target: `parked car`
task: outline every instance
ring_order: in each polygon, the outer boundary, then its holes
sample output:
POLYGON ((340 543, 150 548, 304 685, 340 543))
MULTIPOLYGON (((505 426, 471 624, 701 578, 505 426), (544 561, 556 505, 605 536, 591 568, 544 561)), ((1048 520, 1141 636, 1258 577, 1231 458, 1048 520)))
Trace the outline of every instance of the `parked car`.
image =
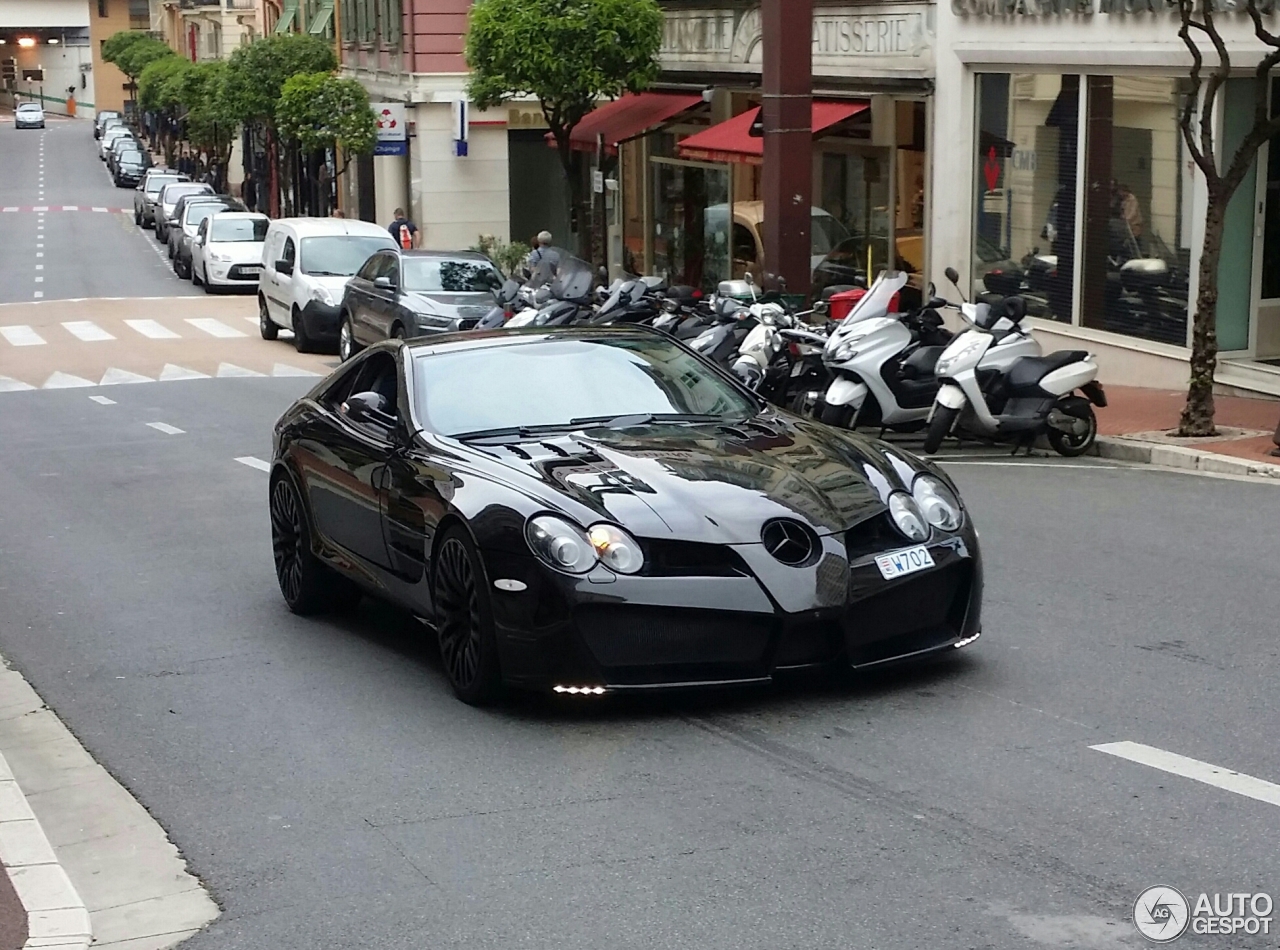
POLYGON ((262 269, 263 250, 270 221, 266 214, 229 211, 221 211, 206 217, 200 224, 191 245, 191 260, 189 270, 193 284, 202 285, 211 293, 223 288, 236 287, 256 288, 262 269))
POLYGON ((281 327, 293 330, 295 346, 299 352, 308 352, 323 344, 334 344, 338 341, 342 301, 346 283, 376 251, 398 247, 386 229, 376 224, 356 220, 329 218, 292 218, 273 221, 268 232, 259 287, 260 332, 264 339, 273 340, 281 327))
POLYGON ((108 121, 112 119, 120 119, 120 113, 112 110, 104 110, 96 113, 94 124, 94 136, 95 140, 100 138, 108 121))
POLYGON ((349 609, 366 593, 434 622, 445 679, 464 703, 493 702, 505 686, 578 696, 713 684, 768 682, 779 669, 804 666, 858 669, 951 653, 978 640, 984 572, 976 529, 947 473, 900 448, 791 416, 763 404, 737 380, 665 334, 644 327, 582 327, 454 334, 369 347, 296 402, 275 425, 268 498, 276 577, 287 607, 299 614, 349 609))
POLYGON ((153 166, 145 170, 134 196, 134 223, 143 227, 155 227, 154 212, 157 199, 163 187, 167 184, 190 181, 189 176, 172 170, 153 166))
POLYGON ((213 195, 214 191, 213 187, 206 183, 198 183, 187 181, 171 182, 164 185, 154 201, 153 215, 155 223, 155 236, 158 241, 168 243, 168 228, 172 221, 176 204, 183 196, 197 194, 213 195))
POLYGON ((131 135, 117 138, 108 151, 107 158, 107 169, 114 176, 120 155, 126 151, 133 151, 144 152, 145 148, 136 138, 131 135))
POLYGON ((45 117, 42 106, 38 103, 32 102, 23 102, 17 105, 14 114, 15 129, 34 128, 45 129, 45 117))
POLYGON ((133 138, 132 134, 127 128, 121 127, 111 128, 105 131, 99 143, 99 156, 102 161, 106 162, 112 145, 121 138, 133 138))
POLYGON ((175 215, 177 222, 170 230, 169 246, 175 274, 181 278, 191 279, 192 243, 201 223, 211 215, 221 211, 247 211, 245 205, 230 195, 194 195, 180 199, 175 215))
POLYGON ((490 259, 479 253, 391 249, 374 254, 346 284, 339 338, 339 355, 344 360, 368 345, 391 338, 407 338, 432 333, 473 328, 493 308, 492 288, 502 283, 502 275, 490 259))
POLYGON ((146 154, 136 149, 127 149, 121 153, 116 161, 113 177, 116 187, 126 187, 138 185, 150 160, 146 154))

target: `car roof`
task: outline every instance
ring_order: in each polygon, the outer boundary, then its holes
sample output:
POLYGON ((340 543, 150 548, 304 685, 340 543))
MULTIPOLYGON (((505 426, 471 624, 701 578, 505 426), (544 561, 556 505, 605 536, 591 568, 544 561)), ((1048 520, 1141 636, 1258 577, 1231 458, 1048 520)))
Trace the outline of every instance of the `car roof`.
POLYGON ((21 110, 25 109, 29 111, 33 109, 38 110, 42 110, 41 104, 35 102, 25 101, 18 104, 17 109, 21 110))
POLYGON ((471 260, 491 263, 490 259, 484 254, 470 250, 451 251, 447 250, 407 249, 398 248, 390 248, 398 251, 403 258, 442 258, 471 260))
POLYGON ((595 327, 574 327, 499 329, 483 331, 467 331, 436 334, 409 340, 403 344, 410 354, 416 356, 427 356, 445 352, 454 352, 560 339, 598 339, 602 337, 620 339, 674 341, 674 337, 648 327, 633 324, 595 327))
POLYGON ((386 228, 377 224, 354 219, 306 217, 276 219, 272 224, 272 230, 285 227, 293 231, 299 239, 316 236, 386 236, 390 241, 390 235, 386 228))
POLYGON ((212 216, 219 219, 244 220, 252 220, 269 219, 266 214, 259 212, 226 211, 219 212, 212 216))

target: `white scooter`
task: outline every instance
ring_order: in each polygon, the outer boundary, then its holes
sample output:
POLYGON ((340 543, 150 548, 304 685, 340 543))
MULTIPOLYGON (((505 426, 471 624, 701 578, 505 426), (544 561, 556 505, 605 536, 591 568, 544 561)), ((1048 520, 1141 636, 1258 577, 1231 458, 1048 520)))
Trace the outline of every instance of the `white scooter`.
MULTIPOLYGON (((925 454, 934 454, 954 428, 982 439, 1016 443, 1014 448, 1030 445, 1043 433, 1055 451, 1068 458, 1081 455, 1095 443, 1098 425, 1092 406, 1106 407, 1106 396, 1097 379, 1098 367, 1093 357, 1085 351, 1058 351, 1045 357, 1023 356, 998 371, 991 372, 984 359, 1009 335, 1026 333, 1018 325, 1025 314, 1025 303, 1017 296, 1005 298, 1001 305, 962 304, 962 313, 973 328, 959 335, 937 361, 936 372, 941 384, 930 419, 924 446, 925 454), (1000 328, 1005 321, 1014 324, 1012 329, 1000 328)), ((959 274, 947 267, 946 276, 955 285, 959 274)))

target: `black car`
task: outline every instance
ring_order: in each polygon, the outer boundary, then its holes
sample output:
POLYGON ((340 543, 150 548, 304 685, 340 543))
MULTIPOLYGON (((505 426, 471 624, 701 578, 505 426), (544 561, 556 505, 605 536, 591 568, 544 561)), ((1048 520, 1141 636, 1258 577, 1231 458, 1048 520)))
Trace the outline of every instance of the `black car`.
POLYGON ((113 177, 114 182, 117 187, 137 186, 150 162, 148 155, 136 149, 123 151, 116 161, 113 177))
POLYGON ((493 307, 492 289, 502 283, 502 276, 491 260, 480 253, 387 249, 370 257, 345 287, 339 336, 339 355, 345 360, 365 346, 391 338, 408 338, 424 334, 473 328, 493 307))
POLYGON ((269 506, 276 573, 287 606, 297 614, 351 608, 364 592, 395 602, 436 626, 446 676, 458 697, 471 704, 493 700, 505 685, 580 695, 653 688, 768 682, 778 670, 844 664, 858 668, 952 651, 978 638, 983 573, 976 531, 945 473, 902 450, 776 410, 677 340, 644 327, 572 328, 462 333, 377 344, 345 363, 290 408, 275 425, 269 506))

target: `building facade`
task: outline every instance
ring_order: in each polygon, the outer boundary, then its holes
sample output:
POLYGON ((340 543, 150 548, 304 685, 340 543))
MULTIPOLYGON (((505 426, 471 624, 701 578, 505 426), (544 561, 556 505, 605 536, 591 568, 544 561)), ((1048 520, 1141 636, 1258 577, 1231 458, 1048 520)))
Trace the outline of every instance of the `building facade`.
POLYGON ((73 99, 78 113, 93 112, 95 95, 92 48, 90 41, 89 0, 4 0, 0 5, 0 61, 4 66, 0 102, 11 105, 14 98, 40 101, 47 111, 61 113, 68 111, 68 98, 73 99))
MULTIPOLYGON (((935 164, 931 273, 941 289, 948 264, 959 269, 963 291, 1022 292, 1029 302, 1029 323, 1047 348, 1086 348, 1098 353, 1104 380, 1173 388, 1185 388, 1206 203, 1204 183, 1181 138, 1179 118, 1187 101, 1191 58, 1180 37, 1177 8, 1155 0, 950 0, 938 6, 937 132, 949 155, 935 164)), ((1280 197, 1280 142, 1264 147, 1228 210, 1220 274, 1218 334, 1222 355, 1218 380, 1239 389, 1280 394, 1280 197)), ((1220 144, 1233 151, 1253 121, 1253 68, 1265 51, 1243 11, 1221 12, 1216 19, 1238 71, 1222 91, 1212 120, 1220 144)), ((1272 29, 1280 28, 1280 18, 1267 14, 1272 29)))
POLYGON ((92 66, 95 77, 95 106, 99 110, 125 111, 125 102, 131 99, 128 78, 114 65, 103 60, 101 54, 103 43, 118 32, 131 30, 144 31, 153 30, 152 14, 148 0, 89 0, 89 23, 93 60, 92 66))
POLYGON ((177 53, 196 63, 228 58, 235 49, 262 35, 265 0, 152 0, 153 27, 177 53))

